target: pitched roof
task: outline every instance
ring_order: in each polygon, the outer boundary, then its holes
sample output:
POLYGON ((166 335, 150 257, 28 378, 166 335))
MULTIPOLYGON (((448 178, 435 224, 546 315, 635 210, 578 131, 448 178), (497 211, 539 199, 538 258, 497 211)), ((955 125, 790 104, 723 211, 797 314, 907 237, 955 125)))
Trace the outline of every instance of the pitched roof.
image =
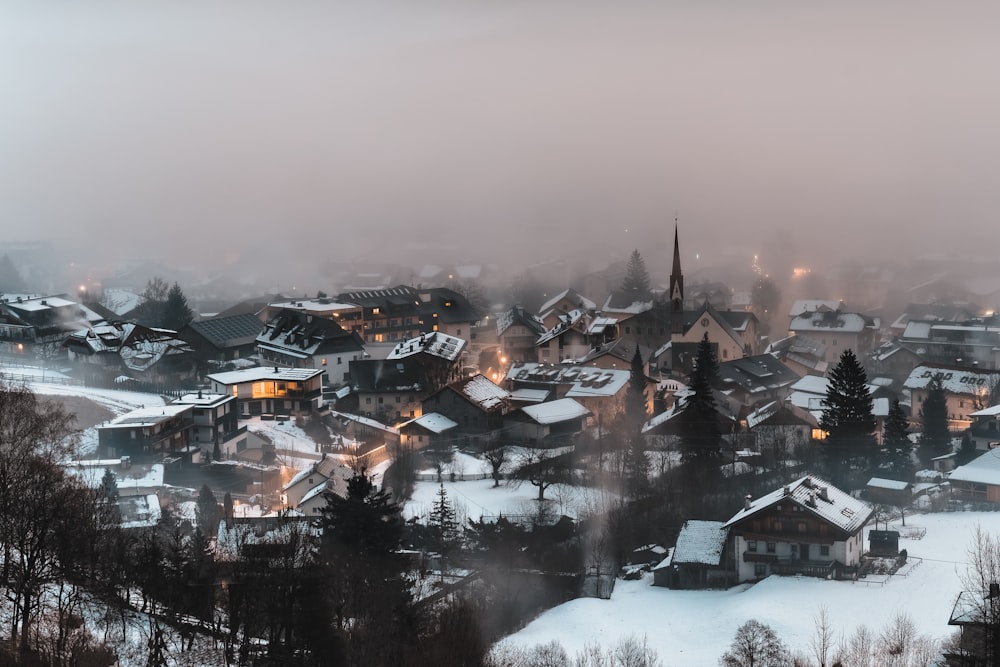
POLYGON ((940 376, 944 390, 949 393, 977 395, 983 391, 988 391, 1000 378, 1000 372, 980 370, 949 366, 928 364, 924 364, 913 369, 902 386, 907 389, 925 389, 935 376, 940 376))
POLYGON ((458 426, 458 423, 439 413, 434 412, 422 414, 422 416, 406 422, 400 425, 400 430, 404 429, 411 424, 416 424, 434 433, 439 434, 445 431, 458 426))
POLYGON ((258 345, 281 352, 286 352, 295 356, 305 357, 320 354, 329 354, 364 350, 364 345, 357 333, 343 329, 338 323, 333 320, 289 309, 284 309, 268 322, 265 329, 256 338, 258 345))
POLYGON ((539 424, 552 424, 581 418, 591 414, 590 410, 571 398, 565 398, 523 407, 519 410, 539 424))
POLYGON ((577 309, 592 310, 596 309, 596 303, 581 294, 574 289, 570 288, 557 294, 539 307, 538 312, 545 313, 549 311, 560 301, 564 299, 571 301, 577 309))
POLYGON ((389 360, 401 359, 423 353, 449 361, 455 361, 465 348, 466 340, 439 332, 432 332, 398 343, 385 358, 389 360))
POLYGON ((323 374, 323 369, 271 367, 256 367, 206 375, 207 379, 226 385, 236 384, 267 380, 288 381, 292 382, 309 380, 323 374))
POLYGON ((721 560, 728 535, 728 530, 724 522, 716 521, 688 520, 684 524, 679 534, 672 556, 672 564, 687 563, 710 565, 719 565, 721 560))
POLYGON ((781 502, 793 502, 807 512, 851 535, 860 529, 870 520, 875 510, 867 503, 851 496, 818 477, 807 475, 762 497, 751 500, 748 507, 744 507, 725 523, 725 527, 732 527, 757 514, 781 502))
POLYGON ((511 308, 499 314, 496 320, 498 336, 503 334, 508 328, 516 324, 519 324, 524 326, 537 336, 542 335, 546 331, 544 323, 535 315, 529 312, 519 305, 516 305, 511 308))
POLYGON ((835 331, 849 333, 859 333, 866 329, 874 327, 874 322, 869 318, 858 313, 851 313, 834 310, 805 313, 792 319, 788 331, 799 332, 824 332, 835 331))
POLYGON ((801 377, 771 355, 765 354, 726 361, 719 364, 719 379, 724 386, 738 386, 740 390, 752 394, 771 391, 780 388, 790 386, 801 377))
POLYGON ((445 389, 451 389, 485 411, 491 411, 501 407, 510 396, 509 392, 492 382, 484 375, 480 373, 448 385, 445 389))
POLYGON ((191 322, 187 327, 199 334, 211 344, 217 348, 232 347, 252 343, 264 328, 263 323, 253 313, 244 313, 234 315, 217 317, 191 322))
POLYGON ((949 473, 948 478, 955 481, 962 481, 990 485, 1000 485, 1000 449, 991 449, 964 465, 956 468, 949 473))

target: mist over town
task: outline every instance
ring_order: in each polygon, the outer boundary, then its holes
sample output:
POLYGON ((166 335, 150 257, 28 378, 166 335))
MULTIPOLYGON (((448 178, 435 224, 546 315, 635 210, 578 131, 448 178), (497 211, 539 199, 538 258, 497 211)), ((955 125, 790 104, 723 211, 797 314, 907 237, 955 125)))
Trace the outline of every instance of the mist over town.
POLYGON ((507 2, 125 2, 4 4, 0 14, 0 666, 378 665, 518 667, 700 665, 959 667, 1000 662, 1000 266, 991 240, 998 202, 1000 6, 984 2, 787 3, 507 2))

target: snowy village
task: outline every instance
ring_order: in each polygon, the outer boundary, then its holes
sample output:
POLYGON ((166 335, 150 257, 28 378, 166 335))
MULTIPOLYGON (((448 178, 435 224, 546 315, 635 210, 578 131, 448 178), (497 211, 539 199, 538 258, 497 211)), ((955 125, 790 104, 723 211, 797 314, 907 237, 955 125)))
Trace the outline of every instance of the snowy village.
MULTIPOLYGON (((580 288, 519 294, 525 301, 499 307, 484 266, 422 267, 420 284, 371 285, 335 294, 245 300, 212 315, 195 314, 179 283, 153 277, 140 292, 114 285, 81 285, 77 294, 33 294, 8 255, 2 279, 22 289, 0 296, 4 449, 5 531, 7 655, 44 664, 346 664, 713 664, 974 665, 992 659, 993 595, 1000 562, 1000 374, 996 369, 1000 326, 970 303, 909 303, 891 322, 836 299, 787 298, 754 260, 743 292, 719 282, 685 282, 681 224, 674 222, 667 284, 657 288, 639 250, 617 264, 618 284, 592 299, 580 288), (78 514, 61 511, 66 493, 78 514)), ((889 295, 893 281, 846 276, 793 282, 784 289, 844 290, 861 303, 889 295)), ((356 281, 387 279, 387 274, 353 275, 356 281)))

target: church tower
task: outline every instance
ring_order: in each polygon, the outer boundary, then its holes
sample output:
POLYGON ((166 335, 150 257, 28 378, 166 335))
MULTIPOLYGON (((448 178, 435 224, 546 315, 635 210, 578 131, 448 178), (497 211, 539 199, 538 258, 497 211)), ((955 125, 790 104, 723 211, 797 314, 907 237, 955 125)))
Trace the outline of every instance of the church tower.
POLYGON ((670 314, 671 334, 683 334, 683 317, 684 295, 683 275, 681 269, 678 235, 678 226, 675 218, 675 232, 672 269, 669 280, 670 314))

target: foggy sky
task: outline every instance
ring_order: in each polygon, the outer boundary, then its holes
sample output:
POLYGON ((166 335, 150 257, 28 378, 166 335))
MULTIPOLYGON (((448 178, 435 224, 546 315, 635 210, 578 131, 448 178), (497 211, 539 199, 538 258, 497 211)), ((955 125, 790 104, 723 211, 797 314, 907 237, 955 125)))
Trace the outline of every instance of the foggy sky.
POLYGON ((994 2, 619 2, 244 2, 160 2, 6 3, 0 9, 0 232, 11 241, 46 238, 71 246, 81 259, 97 241, 107 245, 101 258, 148 257, 184 264, 211 262, 239 266, 265 255, 306 265, 328 258, 395 259, 419 248, 441 249, 439 261, 520 262, 587 252, 607 262, 640 247, 655 270, 661 250, 666 264, 674 217, 679 217, 685 252, 705 258, 760 255, 765 266, 780 253, 831 256, 983 252, 998 206, 1000 87, 1000 5, 994 2))

